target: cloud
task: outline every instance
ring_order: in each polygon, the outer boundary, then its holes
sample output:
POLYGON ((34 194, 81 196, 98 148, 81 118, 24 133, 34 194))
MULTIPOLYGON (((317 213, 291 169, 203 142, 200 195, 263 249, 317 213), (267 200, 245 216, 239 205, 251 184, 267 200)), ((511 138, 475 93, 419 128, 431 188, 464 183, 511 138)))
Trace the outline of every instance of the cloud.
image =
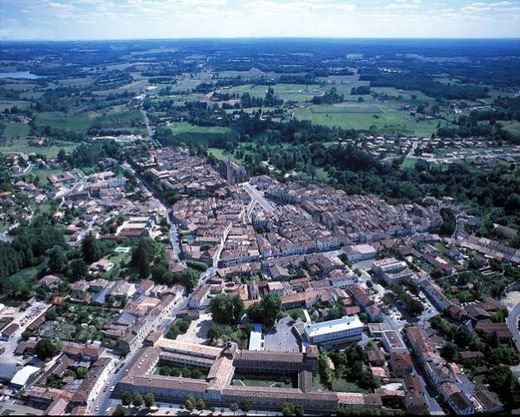
POLYGON ((517 1, 440 0, 436 2, 417 0, 0 0, 0 11, 3 16, 0 23, 3 38, 29 38, 41 33, 42 38, 61 39, 107 38, 192 37, 293 36, 350 37, 520 37, 520 5, 517 1))

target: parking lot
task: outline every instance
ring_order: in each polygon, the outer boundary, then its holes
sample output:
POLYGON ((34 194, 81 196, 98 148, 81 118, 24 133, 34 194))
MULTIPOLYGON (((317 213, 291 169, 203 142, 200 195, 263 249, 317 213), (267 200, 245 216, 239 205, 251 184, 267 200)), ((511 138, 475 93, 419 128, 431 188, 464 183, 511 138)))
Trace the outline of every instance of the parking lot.
POLYGON ((199 344, 203 344, 207 339, 207 334, 208 330, 214 323, 211 318, 211 313, 200 314, 200 316, 198 319, 191 322, 190 326, 185 334, 179 335, 177 339, 184 342, 194 343, 199 344))
POLYGON ((20 327, 7 341, 0 341, 0 347, 4 347, 5 351, 0 356, 0 379, 9 380, 14 376, 18 369, 17 364, 20 360, 20 358, 15 356, 14 353, 21 335, 26 329, 29 324, 41 314, 47 310, 49 306, 45 303, 33 301, 25 311, 16 311, 15 318, 12 323, 17 323, 20 327))
POLYGON ((300 352, 300 347, 299 340, 292 331, 293 321, 290 317, 285 317, 273 326, 273 328, 264 335, 265 351, 290 352, 300 352))

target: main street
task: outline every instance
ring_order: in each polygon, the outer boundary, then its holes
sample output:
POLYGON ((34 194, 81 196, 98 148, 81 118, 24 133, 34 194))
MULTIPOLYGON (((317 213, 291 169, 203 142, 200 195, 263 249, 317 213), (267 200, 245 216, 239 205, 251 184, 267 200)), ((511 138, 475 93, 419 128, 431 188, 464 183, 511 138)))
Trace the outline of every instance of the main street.
POLYGON ((260 204, 263 209, 269 212, 273 212, 275 210, 272 206, 262 194, 261 192, 260 192, 250 184, 248 183, 243 183, 242 185, 245 190, 250 196, 253 200, 260 204))
MULTIPOLYGON (((98 415, 103 415, 107 414, 107 409, 111 406, 111 401, 110 397, 112 393, 111 388, 116 386, 119 381, 126 375, 134 360, 138 353, 141 351, 142 347, 140 347, 127 354, 123 360, 119 360, 116 366, 116 372, 110 375, 110 376, 105 383, 105 387, 94 402, 88 406, 90 413, 98 415)), ((171 313, 155 319, 157 322, 154 327, 155 330, 159 330, 164 334, 169 328, 174 320, 177 313, 181 310, 185 308, 189 300, 190 296, 189 295, 181 298, 177 303, 171 313)))
POLYGON ((520 351, 520 332, 518 326, 520 315, 520 304, 516 304, 510 311, 507 320, 507 324, 514 340, 517 347, 520 351))

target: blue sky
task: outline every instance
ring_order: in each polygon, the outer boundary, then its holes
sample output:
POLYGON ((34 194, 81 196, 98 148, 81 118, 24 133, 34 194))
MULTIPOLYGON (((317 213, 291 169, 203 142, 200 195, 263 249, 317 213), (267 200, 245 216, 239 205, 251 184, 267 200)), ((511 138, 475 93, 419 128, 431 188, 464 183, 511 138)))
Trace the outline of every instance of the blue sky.
POLYGON ((478 1, 456 0, 0 0, 0 39, 113 39, 148 38, 238 37, 368 37, 471 38, 504 37, 520 38, 520 0, 484 0, 478 1))

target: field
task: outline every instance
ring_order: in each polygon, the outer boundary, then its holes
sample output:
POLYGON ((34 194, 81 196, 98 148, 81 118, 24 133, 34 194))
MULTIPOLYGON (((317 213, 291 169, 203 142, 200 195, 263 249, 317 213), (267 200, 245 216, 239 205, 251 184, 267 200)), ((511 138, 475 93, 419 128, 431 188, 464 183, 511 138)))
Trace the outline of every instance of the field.
POLYGON ((45 155, 48 158, 55 158, 57 155, 60 149, 64 149, 68 153, 72 152, 79 144, 70 142, 58 141, 52 146, 37 146, 31 145, 27 139, 16 139, 8 141, 4 146, 0 146, 0 152, 5 154, 13 152, 19 153, 32 154, 32 153, 45 155))
POLYGON ((76 115, 72 115, 61 112, 40 112, 34 118, 34 122, 37 127, 49 126, 52 128, 72 131, 83 134, 87 132, 91 124, 92 120, 96 115, 95 113, 85 113, 76 115))
POLYGON ((297 119, 304 120, 309 120, 316 124, 320 124, 331 127, 339 127, 345 129, 353 129, 376 130, 386 133, 404 133, 421 136, 429 136, 436 131, 438 122, 437 120, 428 120, 418 121, 407 112, 398 110, 394 107, 387 104, 363 103, 342 103, 337 105, 312 105, 302 109, 295 110, 294 114, 297 119))
POLYGON ((212 127, 197 126, 186 122, 179 122, 173 124, 169 126, 169 130, 170 129, 174 135, 185 134, 226 134, 230 132, 230 129, 225 127, 220 127, 216 126, 212 127))

